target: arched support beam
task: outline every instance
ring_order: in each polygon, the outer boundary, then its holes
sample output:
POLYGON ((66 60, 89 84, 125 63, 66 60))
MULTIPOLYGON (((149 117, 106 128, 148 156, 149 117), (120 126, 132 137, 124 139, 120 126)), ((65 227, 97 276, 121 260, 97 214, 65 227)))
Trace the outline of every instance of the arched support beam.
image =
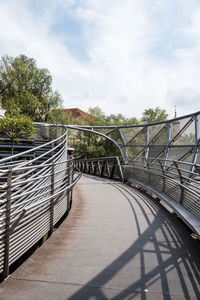
POLYGON ((107 139, 113 143, 115 144, 115 145, 119 150, 123 160, 124 164, 126 163, 126 159, 123 152, 121 147, 120 146, 116 141, 109 137, 105 134, 99 132, 92 129, 89 129, 76 126, 70 125, 63 125, 64 127, 65 128, 81 131, 92 133, 98 135, 107 139))
MULTIPOLYGON (((100 136, 105 138, 115 144, 115 145, 119 150, 123 160, 124 164, 126 164, 126 158, 123 152, 121 147, 120 146, 116 141, 105 134, 102 133, 97 131, 93 128, 96 128, 91 126, 87 126, 81 127, 76 125, 72 125, 54 124, 50 124, 44 123, 34 122, 35 125, 51 127, 60 127, 62 128, 75 130, 92 133, 100 136)), ((98 128, 109 128, 116 129, 119 127, 107 126, 96 126, 97 129, 98 128)))

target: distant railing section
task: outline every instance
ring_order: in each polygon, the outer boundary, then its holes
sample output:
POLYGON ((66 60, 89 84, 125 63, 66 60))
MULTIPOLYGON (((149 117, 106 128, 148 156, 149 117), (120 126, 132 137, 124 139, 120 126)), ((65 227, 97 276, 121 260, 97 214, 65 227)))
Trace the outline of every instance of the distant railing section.
POLYGON ((109 158, 85 160, 79 160, 75 161, 75 165, 84 173, 111 178, 119 179, 137 187, 142 188, 149 193, 154 194, 159 198, 167 203, 180 218, 200 237, 200 165, 189 163, 182 161, 162 160, 164 159, 152 158, 144 159, 140 157, 134 159, 126 165, 120 164, 120 159, 116 157, 114 158, 109 158), (116 168, 117 173, 114 175, 113 169, 116 168))
POLYGON ((111 179, 117 179, 124 182, 124 178, 122 169, 119 157, 115 156, 117 157, 98 158, 94 159, 85 159, 75 160, 75 166, 78 171, 89 174, 103 177, 111 179))
POLYGON ((196 164, 193 164, 181 161, 175 161, 149 158, 146 161, 145 165, 141 167, 141 159, 135 160, 132 165, 127 165, 124 172, 124 176, 129 180, 137 180, 145 184, 145 185, 153 187, 157 191, 163 193, 171 198, 175 201, 179 203, 200 220, 200 166, 196 164))
POLYGON ((0 254, 0 273, 2 278, 6 278, 9 273, 9 267, 46 234, 51 235, 54 229, 54 225, 58 222, 65 213, 70 210, 72 202, 72 190, 81 175, 74 172, 74 161, 67 159, 67 132, 53 140, 19 154, 9 157, 0 160, 0 254), (32 160, 24 160, 25 154, 32 154, 32 160))

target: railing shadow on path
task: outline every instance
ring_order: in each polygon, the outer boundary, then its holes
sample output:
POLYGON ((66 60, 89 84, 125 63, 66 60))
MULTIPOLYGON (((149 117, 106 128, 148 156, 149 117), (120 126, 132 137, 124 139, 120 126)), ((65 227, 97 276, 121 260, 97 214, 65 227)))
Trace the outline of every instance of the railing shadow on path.
MULTIPOLYGON (((199 272, 200 268, 200 261, 199 256, 193 248, 188 239, 188 232, 184 231, 183 225, 178 223, 176 219, 171 214, 167 212, 167 217, 165 208, 158 202, 146 197, 142 192, 131 188, 119 183, 111 183, 123 196, 125 200, 129 203, 137 229, 138 237, 133 244, 116 259, 72 296, 66 299, 72 300, 79 299, 111 299, 115 300, 126 299, 139 299, 143 300, 152 299, 165 299, 169 300, 178 299, 185 299, 189 300, 196 299, 200 299, 200 276, 199 272), (120 283, 119 288, 113 287, 113 288, 106 284, 111 280, 138 255, 140 263, 139 270, 136 266, 137 279, 126 277, 130 285, 120 283), (143 214, 146 228, 144 231, 144 223, 142 224, 138 217, 138 209, 140 214, 143 214), (171 278, 169 283, 168 273, 173 272, 174 280, 173 285, 171 278), (143 203, 148 207, 150 214, 146 213, 143 207, 143 203), (147 254, 151 261, 147 261, 147 254), (154 284, 154 290, 150 289, 154 284), (152 268, 150 266, 152 261, 152 268)), ((102 181, 102 179, 95 178, 95 180, 102 181)), ((133 274, 133 269, 131 275, 133 274)))

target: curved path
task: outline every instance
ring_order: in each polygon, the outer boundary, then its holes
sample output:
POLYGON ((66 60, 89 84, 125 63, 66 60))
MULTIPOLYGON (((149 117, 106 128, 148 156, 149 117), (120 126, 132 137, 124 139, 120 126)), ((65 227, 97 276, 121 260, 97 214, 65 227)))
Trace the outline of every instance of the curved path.
POLYGON ((75 188, 74 193, 73 208, 68 217, 46 243, 40 248, 16 271, 0 285, 0 299, 13 300, 42 299, 55 300, 108 299, 139 299, 144 300, 167 299, 171 300, 178 299, 200 299, 200 278, 199 274, 200 268, 200 249, 198 243, 192 238, 183 225, 158 202, 140 191, 131 188, 121 183, 110 181, 84 175, 75 188))

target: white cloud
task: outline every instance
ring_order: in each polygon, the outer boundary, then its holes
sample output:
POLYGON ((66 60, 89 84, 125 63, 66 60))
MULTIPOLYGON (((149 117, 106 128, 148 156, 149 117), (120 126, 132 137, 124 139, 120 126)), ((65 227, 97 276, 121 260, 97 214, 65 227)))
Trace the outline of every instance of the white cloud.
MULTIPOLYGON (((72 0, 67 2, 63 0, 56 1, 42 1, 43 5, 47 4, 46 9, 37 13, 32 11, 28 5, 34 1, 2 0, 0 4, 0 53, 15 56, 22 53, 35 58, 39 66, 48 68, 52 75, 54 87, 60 91, 65 101, 65 107, 80 107, 85 110, 92 106, 98 105, 107 113, 122 113, 128 116, 136 116, 140 117, 145 108, 159 106, 167 109, 173 118, 174 105, 177 104, 178 115, 189 113, 199 109, 197 100, 200 95, 200 78, 199 74, 200 46, 199 41, 200 29, 199 22, 200 10, 189 4, 189 0, 182 0, 183 15, 176 33, 176 38, 180 32, 185 39, 183 47, 172 48, 170 54, 172 58, 164 59, 161 54, 158 58, 152 50, 157 46, 167 41, 167 37, 162 36, 162 27, 164 23, 170 33, 170 24, 172 17, 165 15, 165 10, 161 5, 162 1, 157 1, 150 7, 146 1, 132 0, 92 0, 78 1, 72 0), (86 55, 85 60, 74 55, 70 44, 70 40, 66 39, 64 34, 58 35, 53 31, 53 27, 62 15, 63 20, 70 15, 81 28, 84 45, 77 40, 77 44, 86 55), (192 13, 186 23, 184 12, 189 5, 192 13), (180 97, 184 97, 184 101, 180 101, 180 97)), ((70 21, 69 26, 68 35, 70 30, 70 21)), ((176 0, 174 5, 178 5, 176 0)), ((170 35, 168 40, 170 44, 170 35)))

